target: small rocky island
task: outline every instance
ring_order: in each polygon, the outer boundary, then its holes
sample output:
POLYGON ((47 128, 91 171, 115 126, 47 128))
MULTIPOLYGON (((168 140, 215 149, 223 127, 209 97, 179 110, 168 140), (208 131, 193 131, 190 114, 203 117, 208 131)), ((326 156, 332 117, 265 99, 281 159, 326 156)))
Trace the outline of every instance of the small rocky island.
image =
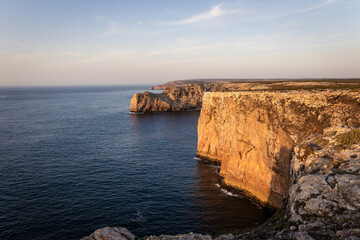
MULTIPOLYGON (((177 81, 169 87, 162 85, 165 90, 160 94, 149 93, 135 94, 131 102, 131 111, 136 112, 183 111, 201 108, 201 112, 198 125, 198 157, 221 164, 220 173, 222 184, 277 212, 264 224, 253 229, 216 236, 190 233, 173 236, 149 236, 142 239, 303 239, 360 239, 360 80, 282 81, 239 82, 225 80, 221 82, 197 82, 193 83, 177 81)), ((113 239, 136 239, 134 235, 124 228, 116 227, 107 227, 96 231, 84 240, 113 239)))

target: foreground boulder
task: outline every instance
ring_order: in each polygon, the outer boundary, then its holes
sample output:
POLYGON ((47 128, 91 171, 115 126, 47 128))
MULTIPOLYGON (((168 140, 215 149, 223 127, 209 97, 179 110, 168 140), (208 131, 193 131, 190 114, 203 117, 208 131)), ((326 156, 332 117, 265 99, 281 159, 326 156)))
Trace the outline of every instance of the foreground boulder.
POLYGON ((133 240, 136 238, 134 234, 133 234, 125 228, 119 227, 106 227, 97 230, 90 235, 90 236, 82 238, 82 240, 133 240))

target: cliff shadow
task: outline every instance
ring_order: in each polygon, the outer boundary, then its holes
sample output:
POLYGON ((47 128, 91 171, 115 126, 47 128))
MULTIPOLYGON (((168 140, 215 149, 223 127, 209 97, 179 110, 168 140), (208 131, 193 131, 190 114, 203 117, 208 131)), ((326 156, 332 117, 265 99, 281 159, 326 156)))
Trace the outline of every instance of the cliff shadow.
POLYGON ((221 231, 237 231, 240 229, 253 227, 262 223, 269 217, 268 213, 248 199, 241 196, 241 195, 233 193, 219 184, 219 176, 217 172, 219 167, 199 160, 196 165, 196 175, 193 190, 193 200, 196 207, 194 210, 194 217, 201 219, 199 223, 210 233, 215 233, 221 231))
POLYGON ((293 146, 286 146, 281 147, 279 152, 275 154, 274 159, 275 160, 271 170, 275 173, 272 176, 270 184, 270 193, 267 202, 270 203, 278 203, 279 207, 283 201, 286 197, 288 193, 290 185, 290 173, 291 161, 293 150, 293 146))

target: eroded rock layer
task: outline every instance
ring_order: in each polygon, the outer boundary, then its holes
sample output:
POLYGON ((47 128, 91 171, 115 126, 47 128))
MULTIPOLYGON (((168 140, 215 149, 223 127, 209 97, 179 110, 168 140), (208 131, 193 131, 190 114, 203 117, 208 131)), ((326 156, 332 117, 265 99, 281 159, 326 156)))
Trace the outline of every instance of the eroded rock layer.
POLYGON ((307 91, 269 92, 230 92, 226 93, 214 92, 204 93, 202 110, 200 115, 198 127, 198 147, 197 154, 202 158, 221 162, 220 174, 223 178, 224 184, 240 190, 269 207, 278 208, 281 204, 288 191, 290 183, 289 175, 291 154, 294 146, 312 133, 322 133, 323 129, 333 125, 339 125, 360 126, 360 95, 358 91, 353 92, 337 90, 333 91, 312 92, 307 91))
POLYGON ((134 95, 131 101, 130 110, 132 112, 148 112, 171 111, 182 111, 201 108, 201 101, 204 91, 204 87, 200 85, 190 85, 192 86, 180 87, 172 87, 165 89, 161 94, 156 94, 148 92, 138 93, 134 95))

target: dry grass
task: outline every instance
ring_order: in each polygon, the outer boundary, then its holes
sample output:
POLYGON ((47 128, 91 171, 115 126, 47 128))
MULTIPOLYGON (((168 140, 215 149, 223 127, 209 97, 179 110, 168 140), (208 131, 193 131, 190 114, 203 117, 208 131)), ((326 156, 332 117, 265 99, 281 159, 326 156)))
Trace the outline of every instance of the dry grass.
POLYGON ((336 138, 340 144, 344 145, 345 146, 349 146, 353 144, 360 143, 360 129, 354 129, 350 131, 342 134, 339 134, 336 138))

